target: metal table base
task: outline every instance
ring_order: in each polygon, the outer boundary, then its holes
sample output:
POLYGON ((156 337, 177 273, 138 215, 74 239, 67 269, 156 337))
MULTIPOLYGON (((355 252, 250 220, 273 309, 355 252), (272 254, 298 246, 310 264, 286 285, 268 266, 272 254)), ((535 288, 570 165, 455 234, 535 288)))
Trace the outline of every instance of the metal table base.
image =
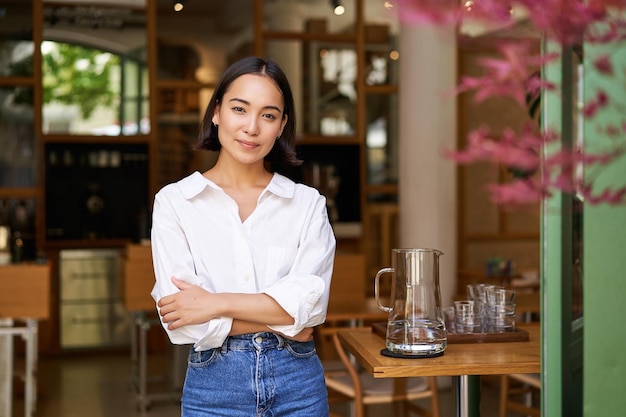
MULTIPOLYGON (((21 336, 25 343, 25 352, 26 360, 23 374, 19 372, 13 372, 23 379, 25 388, 25 398, 24 413, 25 417, 32 417, 36 411, 37 399, 37 371, 38 349, 38 321, 35 319, 4 319, 0 328, 0 335, 21 336), (14 321, 24 322, 24 326, 14 326, 14 321)), ((13 355, 10 356, 10 368, 13 369, 13 355)), ((7 403, 12 405, 12 398, 7 398, 7 403)))
MULTIPOLYGON (((156 318, 148 318, 146 312, 140 311, 135 311, 130 313, 132 318, 131 335, 131 361, 132 365, 131 374, 131 385, 136 394, 136 398, 138 409, 143 412, 147 410, 154 402, 180 400, 181 396, 181 387, 173 383, 178 380, 176 372, 160 375, 148 375, 147 333, 150 328, 156 325, 160 326, 160 321, 156 318), (148 383, 154 381, 165 381, 171 388, 163 392, 148 392, 148 383)), ((177 371, 173 359, 171 364, 174 368, 173 371, 177 371)))

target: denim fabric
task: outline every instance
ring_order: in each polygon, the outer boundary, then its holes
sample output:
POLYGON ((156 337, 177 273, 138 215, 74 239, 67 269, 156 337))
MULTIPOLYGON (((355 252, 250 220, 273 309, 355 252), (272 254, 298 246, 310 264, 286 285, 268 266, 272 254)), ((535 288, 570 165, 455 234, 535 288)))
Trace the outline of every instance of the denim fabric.
POLYGON ((199 352, 190 351, 182 401, 182 417, 226 416, 232 417, 327 417, 329 413, 326 388, 322 367, 315 349, 314 342, 298 343, 269 332, 259 333, 228 337, 222 347, 199 352))

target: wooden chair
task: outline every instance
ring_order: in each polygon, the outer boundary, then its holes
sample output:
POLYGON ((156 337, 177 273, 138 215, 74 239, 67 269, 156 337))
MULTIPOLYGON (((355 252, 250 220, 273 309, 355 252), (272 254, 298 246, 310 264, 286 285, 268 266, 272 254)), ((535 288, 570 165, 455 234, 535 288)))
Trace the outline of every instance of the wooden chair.
POLYGON ((438 389, 435 377, 397 378, 386 378, 376 379, 362 370, 344 349, 339 340, 336 332, 342 327, 326 327, 321 330, 321 334, 331 338, 337 354, 340 360, 340 365, 333 361, 330 365, 326 364, 325 369, 326 384, 329 390, 329 395, 334 393, 338 394, 347 401, 352 401, 352 417, 365 417, 365 406, 372 404, 394 404, 397 408, 393 415, 398 415, 402 405, 405 417, 413 412, 426 417, 440 417, 438 389), (425 408, 413 401, 430 398, 430 409, 425 408))
POLYGON ((331 282, 330 295, 328 307, 328 312, 337 311, 348 311, 351 309, 357 310, 362 309, 366 301, 366 280, 365 257, 362 253, 337 253, 335 256, 333 274, 331 282))
MULTIPOLYGON (((367 297, 367 280, 374 281, 374 275, 367 277, 365 255, 360 253, 338 253, 335 257, 333 276, 330 288, 330 295, 326 320, 324 326, 336 327, 361 326, 367 326, 375 322, 387 321, 388 314, 379 308, 374 297, 367 297)), ((319 338, 319 347, 327 348, 333 358, 337 359, 332 342, 329 338, 319 338)))
POLYGON ((536 417, 540 417, 541 411, 539 407, 533 406, 527 401, 527 396, 540 392, 541 387, 539 375, 533 374, 511 374, 501 376, 500 395, 500 408, 499 413, 500 417, 506 417, 509 410, 519 414, 536 417))
MULTIPOLYGON (((500 376, 500 402, 499 413, 500 417, 507 417, 507 411, 511 411, 524 415, 536 417, 540 417, 541 413, 540 407, 532 405, 532 395, 539 393, 541 389, 541 383, 539 374, 510 374, 500 376)), ((517 305, 518 314, 523 317, 528 317, 527 322, 532 320, 533 315, 540 313, 540 294, 536 292, 518 294, 517 305)))

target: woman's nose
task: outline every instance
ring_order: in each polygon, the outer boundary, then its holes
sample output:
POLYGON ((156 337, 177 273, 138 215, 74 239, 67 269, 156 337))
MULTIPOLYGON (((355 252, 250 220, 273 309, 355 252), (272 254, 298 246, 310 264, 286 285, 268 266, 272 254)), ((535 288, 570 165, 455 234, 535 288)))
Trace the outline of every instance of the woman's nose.
POLYGON ((257 119, 254 117, 250 117, 248 120, 246 125, 244 129, 245 133, 246 133, 250 135, 257 135, 259 132, 259 128, 257 119))

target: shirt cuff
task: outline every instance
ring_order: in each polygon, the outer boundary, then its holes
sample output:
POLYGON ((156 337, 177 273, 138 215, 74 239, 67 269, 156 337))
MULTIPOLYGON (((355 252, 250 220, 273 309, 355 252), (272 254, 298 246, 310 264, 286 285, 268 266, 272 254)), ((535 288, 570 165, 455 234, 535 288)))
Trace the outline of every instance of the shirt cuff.
POLYGON ((228 317, 223 317, 209 321, 207 330, 204 336, 197 341, 194 345, 194 350, 197 352, 204 351, 210 349, 221 347, 231 330, 233 319, 228 317))
MULTIPOLYGON (((312 323, 311 319, 316 316, 314 309, 318 301, 324 292, 325 285, 322 279, 318 277, 311 277, 312 279, 307 281, 306 286, 293 282, 284 282, 279 285, 269 288, 264 292, 275 300, 288 314, 294 318, 294 323, 291 325, 281 325, 267 326, 271 329, 289 336, 294 336, 307 327, 311 327, 320 323, 312 323)), ((325 315, 325 311, 323 311, 321 315, 325 315)))

